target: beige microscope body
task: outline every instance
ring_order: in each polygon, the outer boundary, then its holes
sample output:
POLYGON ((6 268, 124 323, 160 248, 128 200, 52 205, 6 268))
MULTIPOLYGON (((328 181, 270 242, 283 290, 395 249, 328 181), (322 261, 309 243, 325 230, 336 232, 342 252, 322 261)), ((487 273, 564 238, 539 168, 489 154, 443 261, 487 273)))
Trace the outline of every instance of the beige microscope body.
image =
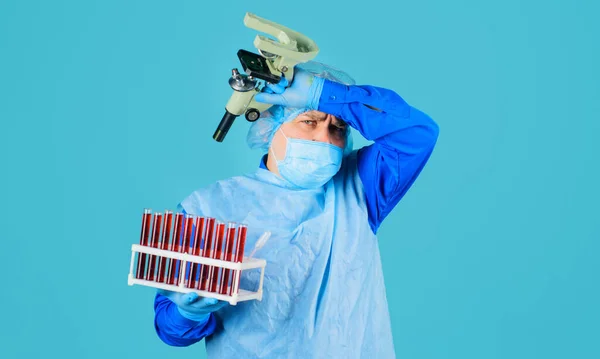
POLYGON ((261 91, 258 80, 262 80, 271 83, 278 83, 282 75, 292 83, 294 74, 294 68, 297 64, 307 62, 315 58, 319 51, 314 41, 304 35, 283 26, 250 13, 245 13, 244 24, 248 27, 272 36, 278 40, 278 42, 260 34, 255 37, 254 44, 260 54, 256 54, 243 50, 238 50, 238 56, 246 74, 240 74, 237 68, 232 70, 232 76, 229 80, 229 84, 234 91, 226 105, 226 112, 213 136, 216 141, 222 142, 235 119, 244 113, 246 118, 250 122, 256 121, 262 112, 268 109, 271 105, 255 101, 254 96, 261 91))

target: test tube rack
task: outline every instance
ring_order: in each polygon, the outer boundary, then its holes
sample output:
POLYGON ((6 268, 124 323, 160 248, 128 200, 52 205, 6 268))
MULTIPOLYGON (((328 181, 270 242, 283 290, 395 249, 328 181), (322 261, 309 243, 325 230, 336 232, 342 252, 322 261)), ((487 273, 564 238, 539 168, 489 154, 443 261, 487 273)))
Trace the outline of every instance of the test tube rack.
MULTIPOLYGON (((262 300, 262 290, 266 261, 262 259, 243 257, 247 229, 246 225, 230 222, 226 224, 213 218, 197 216, 169 211, 152 214, 151 209, 145 209, 143 214, 140 244, 133 244, 128 281, 129 286, 140 285, 183 293, 195 292, 201 296, 226 301, 233 305, 243 301, 254 300, 262 300), (261 270, 259 284, 257 290, 253 291, 240 288, 240 279, 242 270, 261 270), (174 217, 173 231, 171 229, 174 217)), ((260 239, 266 239, 271 234, 266 231, 260 239)))

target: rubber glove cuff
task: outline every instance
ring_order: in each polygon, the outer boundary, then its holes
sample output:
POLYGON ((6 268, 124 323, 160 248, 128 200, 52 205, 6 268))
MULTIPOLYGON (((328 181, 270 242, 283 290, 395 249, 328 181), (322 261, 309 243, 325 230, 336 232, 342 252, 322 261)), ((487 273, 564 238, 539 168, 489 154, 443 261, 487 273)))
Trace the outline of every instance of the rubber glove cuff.
POLYGON ((158 290, 158 293, 170 299, 176 306, 180 315, 184 318, 198 322, 206 321, 209 317, 211 313, 216 311, 228 304, 227 302, 218 300, 214 298, 200 297, 196 292, 191 292, 186 294, 164 290, 158 290))
POLYGON ((206 322, 209 320, 210 316, 213 313, 201 314, 195 314, 187 311, 177 306, 177 309, 180 315, 187 319, 197 322, 206 322))
POLYGON ((307 108, 314 110, 318 110, 319 102, 323 88, 323 86, 325 79, 317 76, 313 76, 313 80, 309 89, 308 94, 308 101, 307 108))

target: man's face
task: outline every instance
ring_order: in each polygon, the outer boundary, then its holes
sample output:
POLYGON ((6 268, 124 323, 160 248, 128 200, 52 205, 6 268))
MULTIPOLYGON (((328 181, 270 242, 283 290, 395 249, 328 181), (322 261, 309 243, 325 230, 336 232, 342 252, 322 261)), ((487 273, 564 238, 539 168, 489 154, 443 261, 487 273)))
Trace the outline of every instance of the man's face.
MULTIPOLYGON (((299 115, 293 120, 282 125, 281 128, 287 137, 291 138, 322 142, 332 144, 343 149, 345 148, 347 127, 346 123, 334 116, 320 111, 313 110, 299 115)), ((286 152, 286 140, 279 129, 274 136, 271 146, 278 159, 284 159, 286 152)))

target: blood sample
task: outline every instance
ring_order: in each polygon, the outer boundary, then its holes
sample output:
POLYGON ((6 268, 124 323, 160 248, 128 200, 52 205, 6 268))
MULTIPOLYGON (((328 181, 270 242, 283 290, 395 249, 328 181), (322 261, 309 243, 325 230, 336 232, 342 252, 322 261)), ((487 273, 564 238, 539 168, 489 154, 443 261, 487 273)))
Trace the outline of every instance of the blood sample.
POLYGON ((192 255, 199 256, 201 253, 201 246, 204 233, 206 218, 204 217, 197 217, 196 220, 195 225, 196 231, 194 235, 194 240, 193 247, 191 251, 192 255))
MULTIPOLYGON (((240 263, 243 261, 245 244, 247 230, 247 226, 241 223, 238 227, 235 252, 235 262, 240 263)), ((233 281, 229 289, 229 295, 231 295, 235 286, 236 295, 239 291, 239 283, 241 271, 239 270, 235 270, 234 275, 233 281)))
MULTIPOLYGON (((190 214, 186 214, 185 219, 184 235, 182 242, 178 252, 190 254, 192 252, 188 249, 191 243, 193 230, 194 229, 193 224, 194 224, 195 216, 190 214)), ((184 283, 187 283, 188 278, 189 274, 190 263, 186 263, 185 269, 181 264, 179 271, 181 271, 182 276, 184 283)))
MULTIPOLYGON (((224 252, 222 258, 223 260, 231 262, 233 257, 233 252, 235 237, 235 224, 229 221, 227 228, 225 246, 224 252)), ((229 292, 228 288, 230 285, 230 269, 223 269, 220 282, 220 294, 228 294, 229 292)))
POLYGON ((235 252, 235 261, 239 263, 243 261, 245 245, 246 236, 247 230, 247 226, 243 224, 241 224, 238 228, 238 235, 235 252))
MULTIPOLYGON (((184 224, 184 218, 183 213, 175 213, 175 219, 174 234, 170 243, 169 250, 170 251, 178 252, 179 250, 183 224, 184 224)), ((168 272, 168 277, 167 284, 177 285, 177 281, 176 270, 180 260, 170 259, 170 262, 168 272)))
MULTIPOLYGON (((164 224, 160 241, 159 248, 163 250, 168 250, 172 224, 173 211, 166 210, 164 216, 164 224)), ((157 281, 160 282, 165 282, 166 280, 165 276, 167 268, 167 259, 168 258, 164 257, 159 258, 157 281)))
MULTIPOLYGON (((152 209, 144 209, 142 220, 142 224, 140 241, 140 245, 144 246, 148 246, 148 238, 150 234, 151 215, 152 209)), ((136 274, 136 279, 143 279, 146 265, 146 253, 138 253, 138 260, 136 274)))
MULTIPOLYGON (((162 213, 156 212, 153 216, 153 227, 151 240, 149 246, 154 248, 158 248, 158 244, 161 232, 162 218, 162 213)), ((146 273, 146 280, 155 281, 155 272, 156 262, 157 258, 156 255, 149 255, 148 269, 146 273)))
MULTIPOLYGON (((214 259, 222 259, 223 249, 225 230, 225 223, 217 222, 217 233, 216 238, 215 247, 212 253, 214 259)), ((218 293, 220 288, 218 287, 220 283, 219 282, 219 275, 221 271, 221 267, 214 267, 213 270, 211 281, 210 291, 214 293, 218 293)))
POLYGON ((189 254, 189 246, 191 242, 191 238, 193 229, 193 227, 195 216, 190 214, 186 214, 185 220, 186 220, 183 240, 179 249, 179 252, 183 253, 188 252, 189 254))
MULTIPOLYGON (((201 253, 201 245, 204 229, 205 217, 196 217, 195 226, 195 230, 193 243, 191 243, 191 254, 198 257, 201 253)), ((191 268, 189 279, 186 283, 186 287, 191 288, 196 288, 196 278, 199 272, 199 268, 200 264, 192 263, 191 268)))
MULTIPOLYGON (((213 240, 215 220, 214 218, 207 218, 207 228, 204 240, 204 244, 201 255, 204 257, 211 258, 212 251, 213 245, 213 240)), ((206 265, 202 265, 200 272, 199 289, 207 291, 209 290, 209 280, 212 274, 210 270, 213 266, 206 265)))

